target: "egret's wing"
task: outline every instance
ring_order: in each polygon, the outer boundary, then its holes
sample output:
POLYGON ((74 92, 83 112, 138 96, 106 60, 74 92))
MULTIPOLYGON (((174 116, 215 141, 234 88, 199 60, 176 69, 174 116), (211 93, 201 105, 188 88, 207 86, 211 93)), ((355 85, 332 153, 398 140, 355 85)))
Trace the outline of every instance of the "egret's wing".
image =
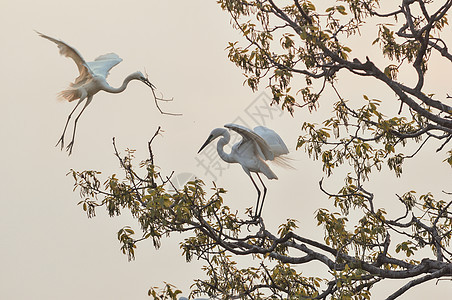
POLYGON ((270 129, 263 126, 259 126, 255 128, 254 127, 254 131, 265 140, 274 154, 275 158, 272 162, 281 167, 291 169, 295 169, 292 165, 293 159, 284 155, 289 153, 289 151, 281 137, 274 131, 270 129))
POLYGON ((78 51, 74 48, 62 41, 48 36, 36 31, 38 35, 55 43, 56 43, 60 51, 60 54, 73 59, 77 66, 80 74, 78 78, 75 80, 75 84, 92 76, 91 69, 90 71, 89 67, 86 62, 78 51))
POLYGON ((109 53, 100 56, 95 59, 95 60, 91 62, 87 62, 87 64, 91 70, 94 74, 102 76, 105 78, 109 75, 109 71, 115 66, 121 62, 122 60, 117 54, 113 53, 109 53))
POLYGON ((247 146, 247 141, 253 141, 257 146, 257 150, 264 160, 273 160, 275 156, 274 155, 269 146, 263 138, 253 131, 243 126, 236 124, 226 124, 225 127, 235 131, 241 135, 243 139, 239 147, 243 146, 241 145, 247 146))
POLYGON ((287 147, 279 135, 274 131, 270 129, 263 126, 259 126, 254 128, 254 132, 264 139, 269 146, 272 152, 274 153, 275 157, 289 153, 289 151, 287 147))

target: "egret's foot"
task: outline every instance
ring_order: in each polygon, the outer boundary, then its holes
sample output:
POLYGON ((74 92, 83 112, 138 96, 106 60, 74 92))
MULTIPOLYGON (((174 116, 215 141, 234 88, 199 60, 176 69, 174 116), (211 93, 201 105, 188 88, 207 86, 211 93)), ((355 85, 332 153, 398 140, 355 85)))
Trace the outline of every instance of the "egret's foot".
POLYGON ((243 223, 250 224, 258 224, 261 219, 260 215, 257 214, 257 211, 253 214, 251 210, 252 209, 248 209, 247 211, 248 217, 251 219, 246 221, 243 223))
POLYGON ((67 147, 66 146, 66 151, 70 153, 67 155, 71 155, 74 143, 74 141, 71 141, 67 147))
POLYGON ((250 231, 250 226, 258 226, 261 222, 261 218, 257 216, 251 216, 250 215, 251 219, 244 222, 244 224, 247 224, 247 229, 250 233, 251 229, 250 231))
POLYGON ((55 146, 56 148, 61 142, 61 150, 63 150, 64 146, 64 135, 62 135, 61 138, 60 138, 55 146))
POLYGON ((260 223, 261 219, 261 217, 256 215, 254 216, 252 216, 251 221, 250 219, 249 223, 252 224, 256 225, 260 223))
POLYGON ((257 215, 253 217, 252 220, 253 222, 258 223, 261 221, 261 216, 259 215, 257 215))

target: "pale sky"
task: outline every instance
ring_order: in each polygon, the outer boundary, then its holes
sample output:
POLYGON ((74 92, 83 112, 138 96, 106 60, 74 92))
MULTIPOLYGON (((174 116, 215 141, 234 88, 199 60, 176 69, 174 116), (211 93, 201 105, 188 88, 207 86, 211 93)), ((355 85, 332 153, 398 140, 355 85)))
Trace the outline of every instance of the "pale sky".
MULTIPOLYGON (((164 175, 190 173, 202 178, 210 189, 212 180, 229 191, 224 200, 232 209, 241 211, 255 204, 256 191, 238 164, 220 173, 213 166, 228 167, 218 160, 207 170, 199 165, 199 160, 207 161, 207 153, 196 154, 212 128, 236 121, 252 126, 265 125, 279 133, 290 149, 296 171, 272 167, 280 180, 266 183, 269 189, 262 214, 269 229, 274 229, 288 218, 299 219, 299 234, 319 241, 323 241, 323 229, 315 227, 314 212, 321 207, 332 207, 326 196, 319 191, 318 182, 323 176, 320 163, 311 161, 302 150, 294 151, 303 120, 321 120, 318 115, 311 116, 304 112, 297 112, 294 118, 274 110, 270 116, 262 101, 268 98, 269 91, 253 92, 243 84, 242 72, 227 60, 226 42, 240 39, 239 35, 231 28, 228 15, 213 0, 171 1, 156 0, 138 1, 34 1, 2 0, 0 7, 0 31, 3 45, 0 49, 2 87, 0 121, 0 137, 4 145, 0 150, 2 168, 0 226, 2 233, 0 244, 0 299, 147 299, 147 289, 152 286, 163 286, 164 281, 174 284, 187 294, 193 278, 202 277, 201 262, 186 263, 179 248, 180 235, 162 240, 161 250, 155 250, 150 242, 139 243, 135 261, 130 262, 120 253, 116 232, 127 224, 137 229, 136 222, 127 214, 111 219, 100 209, 96 218, 88 219, 77 203, 81 200, 78 193, 73 191, 73 177, 65 176, 71 168, 81 171, 87 169, 103 171, 104 178, 113 173, 121 174, 110 143, 114 136, 121 151, 127 148, 136 149, 137 162, 147 156, 147 143, 159 125, 165 132, 154 141, 155 160, 164 175), (78 75, 73 61, 59 55, 56 45, 38 36, 34 30, 62 40, 75 47, 88 62, 101 54, 116 52, 124 61, 110 71, 109 82, 118 87, 126 75, 138 70, 148 72, 150 81, 167 97, 174 97, 174 102, 161 105, 167 111, 184 113, 180 118, 159 114, 154 104, 150 90, 140 82, 132 82, 124 93, 116 95, 99 92, 80 119, 72 157, 55 147, 67 117, 75 104, 56 100, 56 94, 78 75)), ((406 164, 402 178, 396 179, 387 173, 375 174, 369 186, 376 194, 379 205, 400 209, 394 194, 417 188, 420 194, 430 191, 439 196, 442 190, 450 186, 450 168, 440 163, 446 154, 436 153, 434 144, 420 159, 406 164)), ((420 299, 452 293, 450 282, 442 281, 437 284, 431 282, 408 292, 400 299, 420 299)), ((340 89, 349 97, 360 97, 364 94, 386 97, 372 81, 362 80, 359 85, 345 76, 340 89)), ((379 284, 373 291, 376 300, 403 285, 402 280, 379 284)), ((325 186, 335 192, 343 183, 340 171, 336 176, 325 181, 325 186)), ((300 267, 306 276, 315 276, 320 264, 311 264, 300 267)), ((434 78, 432 86, 446 84, 445 76, 434 78)), ((327 99, 319 114, 331 112, 327 99)))

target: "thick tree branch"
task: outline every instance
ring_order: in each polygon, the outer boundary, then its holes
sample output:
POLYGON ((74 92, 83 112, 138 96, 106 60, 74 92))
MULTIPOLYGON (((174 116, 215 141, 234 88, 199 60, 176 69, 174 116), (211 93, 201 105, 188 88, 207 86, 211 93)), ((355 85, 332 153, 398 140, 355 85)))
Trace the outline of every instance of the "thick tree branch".
POLYGON ((448 275, 452 275, 452 270, 450 266, 449 266, 438 270, 430 274, 428 274, 422 277, 412 280, 398 290, 387 298, 385 299, 388 300, 392 300, 397 298, 414 286, 418 285, 427 281, 441 277, 447 274, 448 275))

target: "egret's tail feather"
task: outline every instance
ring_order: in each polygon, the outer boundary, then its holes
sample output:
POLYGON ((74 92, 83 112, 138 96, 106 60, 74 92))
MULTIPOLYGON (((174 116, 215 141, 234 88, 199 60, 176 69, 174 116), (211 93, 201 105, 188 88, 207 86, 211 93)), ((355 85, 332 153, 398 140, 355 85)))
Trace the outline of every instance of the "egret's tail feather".
POLYGON ((80 94, 78 90, 74 89, 66 89, 68 90, 64 90, 58 93, 58 99, 63 101, 65 100, 71 102, 80 98, 80 94))
POLYGON ((277 165, 283 168, 290 169, 296 169, 293 165, 292 167, 292 163, 294 160, 293 158, 286 156, 277 156, 279 157, 275 157, 275 158, 272 162, 277 165))

